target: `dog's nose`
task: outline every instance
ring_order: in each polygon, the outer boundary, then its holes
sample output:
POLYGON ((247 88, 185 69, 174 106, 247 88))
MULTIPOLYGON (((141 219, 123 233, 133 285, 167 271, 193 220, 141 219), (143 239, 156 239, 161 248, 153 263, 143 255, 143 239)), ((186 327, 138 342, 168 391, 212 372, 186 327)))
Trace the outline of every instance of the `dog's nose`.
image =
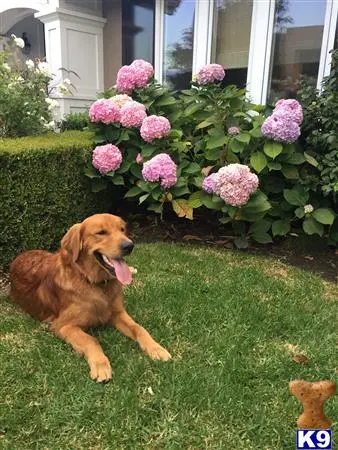
POLYGON ((131 253, 134 247, 134 243, 132 241, 128 240, 129 241, 123 241, 121 245, 121 249, 122 253, 123 256, 128 255, 131 253))

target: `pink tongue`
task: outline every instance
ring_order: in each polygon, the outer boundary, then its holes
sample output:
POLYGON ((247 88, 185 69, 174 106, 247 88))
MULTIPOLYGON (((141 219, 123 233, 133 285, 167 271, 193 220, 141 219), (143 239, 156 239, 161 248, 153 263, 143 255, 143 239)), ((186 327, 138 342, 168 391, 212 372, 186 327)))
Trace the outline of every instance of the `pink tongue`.
POLYGON ((114 267, 117 279, 124 285, 128 285, 131 284, 132 280, 132 275, 127 264, 122 260, 112 260, 114 259, 110 260, 110 261, 114 267))

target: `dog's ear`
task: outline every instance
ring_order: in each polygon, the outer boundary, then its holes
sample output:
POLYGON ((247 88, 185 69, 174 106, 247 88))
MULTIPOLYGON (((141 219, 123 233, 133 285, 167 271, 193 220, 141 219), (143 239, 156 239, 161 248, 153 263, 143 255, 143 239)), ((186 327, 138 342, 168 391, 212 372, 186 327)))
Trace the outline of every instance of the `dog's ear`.
POLYGON ((73 262, 76 262, 79 256, 79 254, 82 248, 81 233, 80 234, 81 224, 79 223, 72 226, 64 236, 61 241, 61 248, 67 251, 71 256, 73 262))

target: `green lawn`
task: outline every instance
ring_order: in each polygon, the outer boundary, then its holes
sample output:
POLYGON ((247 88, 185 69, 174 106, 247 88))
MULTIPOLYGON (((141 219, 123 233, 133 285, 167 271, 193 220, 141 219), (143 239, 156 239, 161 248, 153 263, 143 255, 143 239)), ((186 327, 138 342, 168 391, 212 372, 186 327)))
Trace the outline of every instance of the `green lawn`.
MULTIPOLYGON (((289 267, 275 260, 224 250, 165 244, 138 245, 129 261, 138 269, 134 285, 127 289, 127 308, 133 317, 147 328, 173 354, 173 360, 168 363, 150 361, 135 345, 113 329, 103 329, 95 331, 114 369, 114 378, 108 385, 99 385, 89 379, 86 362, 34 320, 24 315, 5 298, 0 300, 0 448, 13 450, 30 449, 162 449, 287 450, 295 448, 295 422, 301 410, 300 404, 288 392, 288 382, 299 377, 308 380, 337 379, 337 326, 338 318, 337 287, 308 272, 289 267), (297 364, 291 358, 296 353, 307 355, 308 364, 297 364)), ((328 401, 326 411, 334 421, 335 440, 338 441, 338 395, 328 401)))

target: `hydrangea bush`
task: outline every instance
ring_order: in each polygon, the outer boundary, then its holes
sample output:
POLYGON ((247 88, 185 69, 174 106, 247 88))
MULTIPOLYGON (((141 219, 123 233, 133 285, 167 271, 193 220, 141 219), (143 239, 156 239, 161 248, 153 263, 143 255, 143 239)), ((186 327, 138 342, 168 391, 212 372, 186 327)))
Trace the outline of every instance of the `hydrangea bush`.
POLYGON ((251 104, 246 98, 246 91, 232 86, 222 87, 221 82, 226 75, 224 68, 217 64, 210 64, 201 68, 194 78, 190 89, 173 94, 154 80, 152 66, 144 61, 138 60, 120 69, 115 86, 106 92, 90 108, 89 115, 95 134, 96 147, 93 152, 93 166, 86 169, 86 173, 93 181, 93 189, 97 191, 106 187, 109 182, 124 187, 126 199, 146 205, 149 210, 163 215, 170 206, 179 217, 193 219, 195 210, 200 209, 208 210, 226 226, 232 226, 236 245, 240 247, 247 247, 249 237, 260 243, 271 243, 273 238, 303 229, 306 233, 323 235, 327 233, 336 216, 329 204, 323 205, 302 176, 313 162, 303 151, 298 142, 303 118, 302 106, 295 100, 278 100, 271 114, 266 114, 262 106, 251 104))

